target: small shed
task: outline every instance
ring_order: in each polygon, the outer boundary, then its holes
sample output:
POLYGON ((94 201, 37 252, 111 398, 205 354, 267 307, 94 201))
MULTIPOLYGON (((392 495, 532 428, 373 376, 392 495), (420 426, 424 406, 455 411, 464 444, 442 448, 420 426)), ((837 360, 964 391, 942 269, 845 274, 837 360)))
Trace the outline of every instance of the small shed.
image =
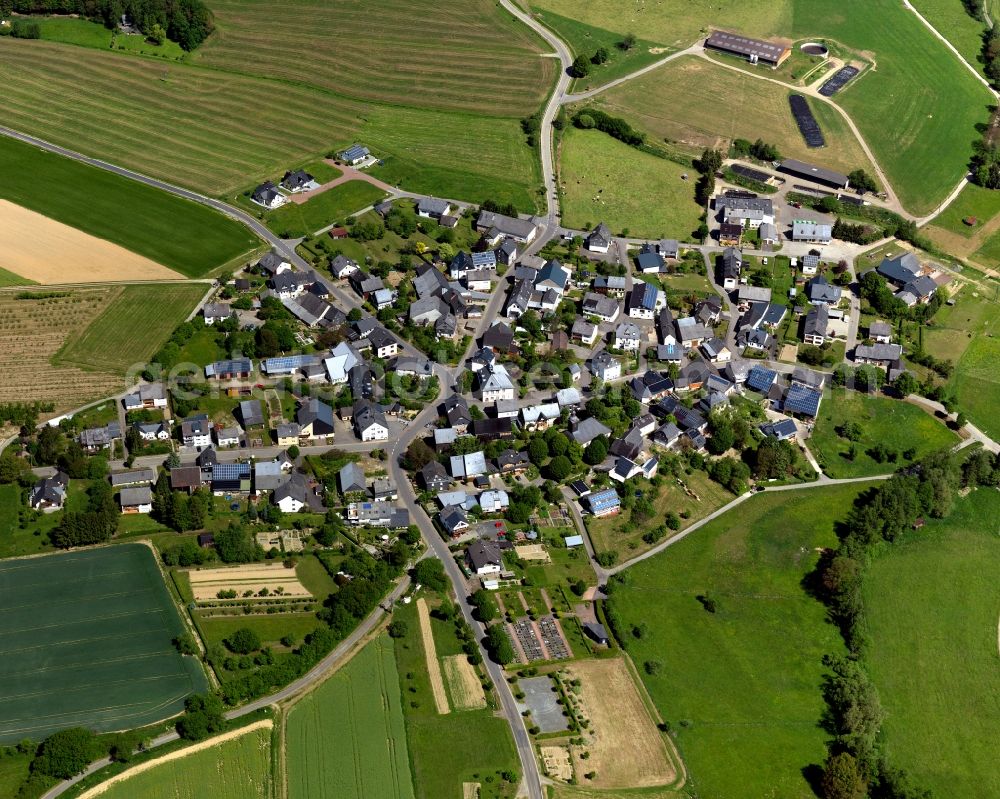
POLYGON ((583 539, 582 535, 564 536, 564 543, 567 548, 571 548, 584 545, 583 539))

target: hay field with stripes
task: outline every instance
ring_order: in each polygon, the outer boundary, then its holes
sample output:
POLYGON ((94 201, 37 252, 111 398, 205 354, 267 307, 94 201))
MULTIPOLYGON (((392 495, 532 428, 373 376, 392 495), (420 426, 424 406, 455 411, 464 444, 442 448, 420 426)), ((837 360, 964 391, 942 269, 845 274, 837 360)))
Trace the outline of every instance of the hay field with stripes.
POLYGON ((445 0, 441 2, 390 0, 378 4, 352 0, 210 0, 218 30, 192 57, 193 63, 311 85, 353 97, 394 104, 478 112, 499 116, 521 117, 538 110, 555 75, 558 61, 540 56, 549 50, 531 31, 489 0, 445 0))
POLYGON ((39 740, 55 730, 78 725, 104 731, 144 726, 182 711, 185 696, 208 689, 206 679, 197 659, 179 655, 171 641, 185 629, 164 584, 151 549, 139 544, 126 545, 0 562, 0 603, 5 611, 0 620, 0 672, 5 676, 0 686, 0 742, 9 744, 28 738, 39 740))

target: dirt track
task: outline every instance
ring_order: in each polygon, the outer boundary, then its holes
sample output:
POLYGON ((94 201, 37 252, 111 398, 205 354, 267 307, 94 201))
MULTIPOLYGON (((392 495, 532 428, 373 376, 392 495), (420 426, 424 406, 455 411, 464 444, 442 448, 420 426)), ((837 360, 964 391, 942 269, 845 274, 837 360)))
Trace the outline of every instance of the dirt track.
POLYGON ((181 280, 184 276, 118 245, 93 236, 5 200, 0 200, 0 268, 42 284, 81 283, 140 279, 181 280))

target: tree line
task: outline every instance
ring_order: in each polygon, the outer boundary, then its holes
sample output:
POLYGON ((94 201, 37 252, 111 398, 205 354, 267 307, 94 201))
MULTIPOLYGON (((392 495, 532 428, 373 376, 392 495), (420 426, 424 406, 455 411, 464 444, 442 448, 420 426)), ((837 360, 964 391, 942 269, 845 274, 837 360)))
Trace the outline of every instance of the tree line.
POLYGON ((214 22, 211 12, 201 0, 0 0, 0 17, 7 18, 12 12, 20 14, 77 14, 93 21, 99 22, 112 29, 118 25, 124 13, 145 36, 152 38, 162 38, 164 31, 168 39, 176 42, 184 49, 190 51, 199 46, 214 30, 214 22))

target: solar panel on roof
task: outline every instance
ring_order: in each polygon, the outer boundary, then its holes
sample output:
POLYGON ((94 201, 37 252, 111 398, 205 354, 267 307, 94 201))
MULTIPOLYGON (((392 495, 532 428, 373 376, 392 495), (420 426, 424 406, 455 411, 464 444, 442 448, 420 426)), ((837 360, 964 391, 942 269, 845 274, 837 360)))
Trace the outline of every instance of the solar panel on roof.
POLYGON ((777 377, 776 371, 756 366, 751 369, 745 382, 748 387, 761 393, 767 393, 777 377))
POLYGON ((801 413, 812 416, 817 414, 821 396, 819 392, 800 385, 793 385, 789 389, 786 395, 784 403, 785 410, 797 413, 801 413))

